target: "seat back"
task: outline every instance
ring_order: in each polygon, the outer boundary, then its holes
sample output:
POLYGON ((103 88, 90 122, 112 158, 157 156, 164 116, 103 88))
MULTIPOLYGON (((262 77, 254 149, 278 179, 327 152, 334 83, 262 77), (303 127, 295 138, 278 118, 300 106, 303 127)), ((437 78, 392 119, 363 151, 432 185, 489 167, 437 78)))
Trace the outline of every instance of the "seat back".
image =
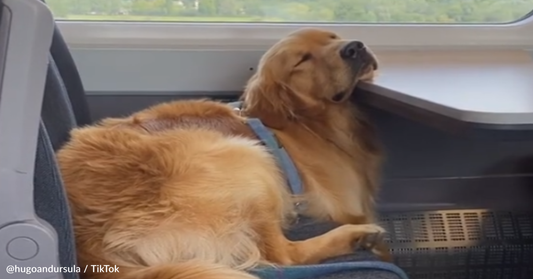
POLYGON ((54 151, 56 151, 69 139, 70 131, 77 125, 75 116, 67 91, 64 81, 60 73, 52 56, 50 55, 43 102, 41 116, 51 141, 52 146, 54 151))
POLYGON ((34 199, 35 211, 38 216, 48 222, 56 231, 58 238, 58 246, 60 266, 67 268, 63 275, 63 279, 79 279, 78 272, 71 267, 77 266, 75 243, 70 211, 62 181, 57 165, 54 151, 47 131, 43 122, 40 122, 35 164, 34 185, 34 199))
POLYGON ((48 273, 36 271, 36 267, 60 267, 57 233, 50 224, 36 215, 34 203, 34 181, 35 163, 40 117, 48 55, 53 33, 54 22, 50 10, 38 0, 1 0, 0 5, 0 74, 0 214, 0 261, 5 267, 10 278, 28 277, 27 272, 35 273, 31 278, 64 278, 58 269, 48 273))
POLYGON ((69 49, 56 24, 55 28, 52 43, 50 50, 53 59, 56 65, 56 70, 61 77, 69 100, 72 107, 71 111, 75 117, 76 122, 78 126, 83 126, 91 123, 92 121, 89 110, 84 88, 79 73, 69 49))

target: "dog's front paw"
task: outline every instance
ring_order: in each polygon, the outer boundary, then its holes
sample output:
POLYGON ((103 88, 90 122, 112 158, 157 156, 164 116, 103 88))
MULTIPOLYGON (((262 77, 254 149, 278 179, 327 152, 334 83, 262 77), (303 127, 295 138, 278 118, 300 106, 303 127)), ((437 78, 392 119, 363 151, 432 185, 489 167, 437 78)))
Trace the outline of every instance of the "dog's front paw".
POLYGON ((383 243, 384 236, 386 232, 387 231, 380 226, 375 224, 364 224, 366 225, 362 225, 365 232, 365 233, 357 242, 355 246, 356 249, 361 248, 371 250, 375 247, 382 243, 383 243))

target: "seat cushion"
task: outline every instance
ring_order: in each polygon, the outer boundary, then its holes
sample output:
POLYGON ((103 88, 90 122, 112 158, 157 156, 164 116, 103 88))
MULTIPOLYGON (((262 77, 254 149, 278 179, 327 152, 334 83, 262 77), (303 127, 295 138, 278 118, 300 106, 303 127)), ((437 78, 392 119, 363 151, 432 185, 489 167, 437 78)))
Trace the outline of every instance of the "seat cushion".
MULTIPOLYGON (((361 279, 408 279, 407 275, 398 267, 391 263, 381 262, 375 255, 370 252, 362 250, 358 250, 351 254, 330 259, 318 265, 299 266, 285 267, 277 269, 271 268, 259 268, 251 272, 265 279, 352 279, 356 278, 361 279)), ((339 226, 340 225, 332 222, 322 222, 318 223, 310 218, 301 216, 299 222, 286 232, 286 236, 292 240, 302 240, 317 236, 339 226)))

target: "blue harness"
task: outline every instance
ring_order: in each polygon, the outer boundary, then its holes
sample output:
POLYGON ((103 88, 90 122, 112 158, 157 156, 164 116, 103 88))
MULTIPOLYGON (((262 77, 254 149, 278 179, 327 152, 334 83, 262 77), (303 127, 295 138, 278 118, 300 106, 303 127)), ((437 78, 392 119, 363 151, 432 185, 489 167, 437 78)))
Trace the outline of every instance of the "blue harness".
MULTIPOLYGON (((278 163, 283 170, 288 184, 293 195, 303 195, 303 189, 302 182, 297 169, 284 147, 280 144, 275 135, 264 125, 260 119, 256 118, 248 118, 247 121, 248 126, 252 129, 257 136, 263 143, 266 147, 275 157, 278 163)), ((240 110, 242 106, 242 102, 234 102, 228 104, 236 110, 240 110)))

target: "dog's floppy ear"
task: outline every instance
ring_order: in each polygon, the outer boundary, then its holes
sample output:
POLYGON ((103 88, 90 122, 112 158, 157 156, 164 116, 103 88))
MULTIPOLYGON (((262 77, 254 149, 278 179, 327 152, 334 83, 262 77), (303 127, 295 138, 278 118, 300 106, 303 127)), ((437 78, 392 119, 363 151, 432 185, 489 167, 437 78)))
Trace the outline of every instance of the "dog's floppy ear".
POLYGON ((260 76, 256 74, 249 81, 241 98, 244 104, 244 109, 247 116, 259 118, 266 126, 276 129, 283 129, 294 115, 292 114, 293 105, 288 88, 276 82, 272 79, 267 79, 264 75, 260 76))
POLYGON ((325 102, 313 90, 317 88, 313 80, 306 79, 292 80, 288 81, 281 77, 289 74, 282 74, 286 69, 262 66, 258 72, 251 77, 246 86, 244 93, 241 97, 244 105, 244 110, 247 116, 260 118, 265 125, 278 130, 285 128, 289 122, 304 118, 309 119, 319 117, 325 111, 325 102))

